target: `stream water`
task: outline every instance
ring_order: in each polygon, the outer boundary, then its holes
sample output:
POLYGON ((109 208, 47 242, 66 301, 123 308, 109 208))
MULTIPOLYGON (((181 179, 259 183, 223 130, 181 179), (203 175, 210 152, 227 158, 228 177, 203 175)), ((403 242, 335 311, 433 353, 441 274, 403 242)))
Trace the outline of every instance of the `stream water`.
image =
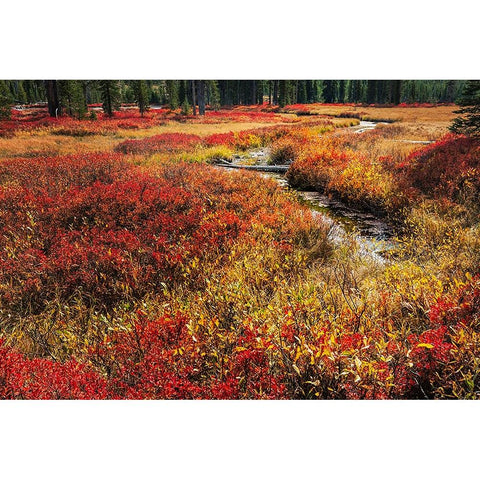
POLYGON ((284 174, 261 172, 263 176, 274 179, 282 188, 294 191, 301 203, 308 206, 312 212, 330 227, 329 235, 332 241, 337 244, 342 244, 352 237, 356 242, 361 253, 383 264, 386 260, 384 254, 395 247, 396 243, 393 237, 393 229, 383 219, 372 214, 363 212, 349 207, 343 203, 318 192, 293 189, 289 186, 284 174))
MULTIPOLYGON (((230 165, 219 165, 225 167, 242 168, 253 160, 257 166, 249 165, 249 169, 258 170, 258 174, 275 180, 282 188, 292 190, 296 193, 300 202, 308 206, 315 215, 319 217, 330 226, 330 237, 334 243, 343 244, 351 237, 355 239, 361 253, 381 263, 385 263, 384 253, 395 247, 392 227, 380 217, 348 206, 342 202, 316 191, 304 191, 290 188, 284 173, 261 171, 266 164, 269 156, 267 149, 258 149, 250 152, 245 156, 237 156, 230 165)), ((375 128, 378 123, 367 121, 361 121, 359 125, 350 128, 356 133, 361 133, 375 128)))

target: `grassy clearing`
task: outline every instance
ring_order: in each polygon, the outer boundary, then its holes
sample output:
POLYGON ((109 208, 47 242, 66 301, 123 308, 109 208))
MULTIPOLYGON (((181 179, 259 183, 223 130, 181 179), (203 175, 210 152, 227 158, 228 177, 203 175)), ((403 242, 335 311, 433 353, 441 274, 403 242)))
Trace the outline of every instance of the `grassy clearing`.
POLYGON ((429 132, 432 138, 443 133, 452 107, 365 109, 365 115, 402 115, 402 120, 359 135, 336 127, 359 122, 348 118, 325 119, 324 114, 341 115, 353 107, 311 106, 323 116, 304 115, 298 123, 270 115, 267 122, 233 121, 231 111, 226 118, 193 119, 190 123, 170 122, 145 128, 119 129, 107 135, 54 135, 49 127, 0 139, 4 159, 0 164, 0 321, 3 342, 0 346, 0 397, 5 398, 479 398, 480 258, 476 145, 453 137, 428 147, 400 142, 407 135, 411 140, 429 132), (381 265, 361 250, 352 236, 341 245, 330 242, 328 226, 271 181, 249 172, 223 171, 205 164, 215 158, 265 145, 295 159, 289 174, 292 181, 334 193, 354 204, 395 216, 402 224, 401 246, 381 265), (442 173, 451 180, 442 190, 427 183, 434 170, 443 184, 442 173), (457 176, 452 175, 451 165, 461 165, 457 176))

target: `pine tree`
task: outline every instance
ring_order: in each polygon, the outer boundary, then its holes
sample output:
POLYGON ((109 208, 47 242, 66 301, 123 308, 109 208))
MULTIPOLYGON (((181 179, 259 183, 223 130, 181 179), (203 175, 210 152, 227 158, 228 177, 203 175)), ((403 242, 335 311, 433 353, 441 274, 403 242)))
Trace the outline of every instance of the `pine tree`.
POLYGON ((378 80, 377 82, 376 95, 376 99, 377 103, 382 104, 389 103, 390 98, 388 86, 388 81, 384 80, 378 80))
POLYGON ((288 90, 287 104, 295 104, 297 103, 298 93, 298 81, 296 80, 291 80, 287 82, 288 90))
POLYGON ((455 91, 456 81, 454 80, 450 80, 446 82, 446 86, 445 101, 448 102, 453 102, 455 99, 455 91))
POLYGON ((250 103, 253 105, 257 103, 257 81, 252 79, 250 87, 251 99, 249 103, 250 103))
POLYGON ((179 104, 183 106, 186 100, 188 103, 188 90, 187 81, 183 80, 181 80, 180 82, 179 80, 178 94, 179 104))
POLYGON ((338 96, 337 101, 340 103, 344 103, 345 101, 346 81, 342 80, 339 80, 338 83, 338 96))
POLYGON ((278 83, 278 105, 281 107, 291 104, 296 103, 297 95, 297 81, 293 80, 279 80, 278 83))
POLYGON ((467 82, 461 97, 458 103, 462 108, 455 111, 459 116, 455 118, 450 128, 451 132, 473 136, 480 136, 480 80, 473 80, 467 82))
POLYGON ((304 103, 314 103, 316 98, 316 81, 312 80, 308 80, 305 82, 306 98, 306 102, 304 103))
POLYGON ((416 90, 417 86, 415 81, 413 80, 409 80, 407 81, 406 82, 406 100, 409 104, 410 103, 414 102, 416 98, 416 90))
POLYGON ((220 100, 220 92, 218 84, 218 82, 214 80, 209 80, 211 81, 207 81, 208 95, 209 103, 210 107, 216 111, 220 109, 221 105, 220 100))
POLYGON ((260 105, 263 105, 264 99, 267 89, 267 85, 268 81, 263 80, 259 80, 257 86, 257 94, 256 103, 260 105))
POLYGON ((59 101, 63 111, 65 111, 68 115, 80 118, 84 117, 87 111, 86 103, 82 85, 80 81, 70 80, 58 81, 59 101))
POLYGON ((285 80, 281 80, 279 81, 278 92, 278 103, 280 107, 284 107, 288 102, 287 95, 288 97, 288 88, 287 83, 289 82, 285 80))
POLYGON ((156 86, 152 85, 150 89, 149 96, 149 100, 150 104, 161 104, 160 93, 159 95, 159 90, 158 86, 156 86))
POLYGON ((179 104, 179 82, 175 80, 167 80, 166 83, 166 91, 168 99, 168 105, 171 110, 174 110, 178 108, 179 104))
POLYGON ((323 81, 321 80, 315 80, 312 82, 313 88, 313 98, 311 103, 321 102, 319 103, 325 102, 323 93, 325 85, 323 81))
POLYGON ((23 80, 23 85, 26 95, 27 99, 27 103, 34 103, 39 100, 38 95, 38 89, 36 81, 32 80, 25 80, 24 82, 23 80))
POLYGON ((119 110, 120 106, 120 93, 119 82, 116 80, 100 80, 98 83, 103 103, 102 107, 105 113, 109 116, 113 116, 114 110, 119 110))
POLYGON ((135 97, 135 101, 138 106, 142 117, 149 107, 149 91, 147 83, 145 80, 138 80, 133 82, 133 89, 135 97))
POLYGON ((390 97, 393 104, 397 105, 399 104, 401 100, 402 86, 402 80, 393 80, 391 81, 390 82, 390 97))
POLYGON ((192 108, 192 112, 195 117, 197 115, 196 104, 197 106, 196 91, 196 82, 195 80, 191 80, 192 108))
POLYGON ((278 105, 279 103, 279 80, 273 80, 273 96, 272 101, 273 105, 278 105))
POLYGON ((135 94, 134 89, 131 85, 127 84, 126 84, 122 92, 121 96, 124 103, 134 103, 135 101, 135 94))
POLYGON ((190 115, 192 114, 192 110, 187 98, 186 96, 185 99, 183 103, 182 104, 182 109, 181 111, 182 115, 190 115))
POLYGON ((298 83, 298 89, 297 102, 300 103, 306 103, 308 102, 307 91, 307 81, 303 80, 299 80, 298 83))
POLYGON ((377 80, 368 80, 367 83, 367 99, 366 99, 368 104, 373 104, 376 102, 377 88, 377 80))
POLYGON ((11 118, 11 107, 12 99, 7 85, 5 81, 0 80, 0 119, 3 120, 11 118))
POLYGON ((23 81, 19 81, 18 84, 17 99, 19 103, 24 104, 28 103, 27 95, 26 94, 23 84, 24 83, 23 81))
POLYGON ((323 95, 325 103, 334 103, 335 99, 334 84, 335 80, 325 80, 323 83, 324 87, 323 91, 323 95))

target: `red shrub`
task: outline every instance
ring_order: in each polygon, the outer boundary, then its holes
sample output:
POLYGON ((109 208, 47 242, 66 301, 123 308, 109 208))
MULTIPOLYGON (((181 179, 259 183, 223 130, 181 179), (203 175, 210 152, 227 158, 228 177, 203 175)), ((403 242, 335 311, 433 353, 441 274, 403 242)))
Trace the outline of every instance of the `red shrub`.
MULTIPOLYGON (((234 180, 228 173, 208 167, 182 164, 158 169, 156 177, 139 172, 138 168, 117 163, 117 156, 77 156, 31 161, 34 176, 26 175, 28 161, 21 161, 16 171, 13 162, 0 166, 0 177, 5 184, 0 190, 0 300, 10 311, 39 313, 49 301, 58 296, 64 300, 78 294, 88 303, 95 302, 98 308, 108 309, 119 299, 142 296, 168 282, 185 281, 184 270, 191 260, 204 258, 213 252, 220 257, 237 237, 244 234, 255 219, 270 214, 272 224, 278 224, 284 206, 271 214, 263 193, 249 175, 237 175, 234 180)), ((291 242, 291 223, 286 222, 277 242, 291 242)), ((194 282, 199 272, 189 274, 188 278, 194 282)))
POLYGON ((11 285, 0 293, 8 296, 12 304, 26 302, 39 309, 54 294, 67 298, 78 290, 106 307, 126 293, 141 296, 162 282, 173 281, 180 274, 187 259, 202 256, 213 249, 219 249, 236 238, 243 229, 241 220, 232 212, 220 211, 211 217, 214 210, 205 205, 205 200, 181 188, 168 186, 160 179, 139 174, 135 180, 117 181, 107 184, 97 182, 85 187, 72 187, 60 194, 49 195, 46 191, 35 193, 19 188, 1 190, 0 226, 2 251, 0 255, 0 277, 2 285, 11 285))
POLYGON ((138 140, 127 140, 119 144, 115 147, 115 151, 124 153, 145 154, 160 152, 169 152, 190 151, 194 149, 194 147, 202 142, 201 138, 197 135, 180 133, 166 133, 138 140))
POLYGON ((97 154, 95 153, 53 157, 31 158, 26 159, 20 158, 5 159, 0 162, 0 186, 17 185, 34 192, 47 192, 51 194, 60 193, 73 186, 78 186, 82 187, 90 185, 97 181, 104 183, 109 183, 125 177, 131 166, 127 163, 122 155, 106 153, 97 154))
POLYGON ((46 359, 29 359, 22 355, 3 345, 3 341, 0 338, 0 399, 104 399, 109 397, 106 381, 101 376, 75 361, 71 360, 63 364, 46 359))
POLYGON ((206 146, 212 146, 223 145, 229 147, 235 147, 235 135, 232 131, 227 133, 221 133, 213 134, 208 136, 204 139, 206 146))
POLYGON ((406 161, 399 167, 404 177, 405 183, 427 194, 437 196, 445 196, 452 200, 458 200, 465 196, 478 198, 480 191, 480 140, 461 136, 447 135, 443 139, 410 154, 406 161))
POLYGON ((429 313, 429 319, 432 326, 437 328, 440 326, 454 327, 461 326, 473 326, 476 330, 480 325, 480 279, 475 276, 467 285, 462 288, 453 296, 440 298, 435 305, 432 306, 429 313))
POLYGON ((269 361, 263 348, 254 348, 255 338, 248 334, 238 339, 239 351, 226 359, 222 369, 227 374, 222 376, 215 364, 218 352, 209 351, 210 335, 197 332, 194 338, 188 328, 189 318, 182 314, 164 315, 152 321, 148 319, 145 312, 138 310, 136 318, 132 319, 131 331, 115 333, 100 346, 91 352, 91 361, 108 374, 108 383, 111 394, 115 397, 145 399, 238 398, 281 398, 285 389, 278 377, 271 375, 269 371, 269 361))

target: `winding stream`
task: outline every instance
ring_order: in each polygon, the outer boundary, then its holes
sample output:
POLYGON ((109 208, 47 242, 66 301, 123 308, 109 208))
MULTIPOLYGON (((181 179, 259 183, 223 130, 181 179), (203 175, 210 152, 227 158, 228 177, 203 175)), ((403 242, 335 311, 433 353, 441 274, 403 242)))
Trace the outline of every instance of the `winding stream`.
MULTIPOLYGON (((395 247, 392 227, 379 217, 350 207, 340 201, 318 192, 293 189, 285 178, 285 173, 289 166, 280 166, 276 168, 266 165, 268 158, 268 151, 264 149, 258 149, 250 152, 245 156, 235 156, 232 163, 222 163, 217 166, 233 168, 253 170, 266 177, 273 178, 282 188, 294 191, 302 203, 307 205, 315 215, 319 217, 330 226, 330 237, 335 244, 345 244, 347 237, 356 239, 360 253, 382 264, 387 261, 382 254, 395 247), (244 162, 250 162, 255 161, 255 165, 248 165, 244 162)), ((375 128, 378 123, 367 121, 362 121, 357 125, 349 128, 359 134, 375 128)))
POLYGON ((283 174, 262 172, 263 176, 273 178, 282 188, 294 191, 301 203, 308 206, 312 212, 330 227, 329 235, 332 241, 337 244, 344 244, 348 238, 354 238, 359 248, 360 253, 382 264, 386 262, 384 254, 395 247, 396 243, 393 237, 393 228, 382 219, 372 214, 363 212, 349 207, 342 202, 315 191, 307 191, 292 189, 283 174))

